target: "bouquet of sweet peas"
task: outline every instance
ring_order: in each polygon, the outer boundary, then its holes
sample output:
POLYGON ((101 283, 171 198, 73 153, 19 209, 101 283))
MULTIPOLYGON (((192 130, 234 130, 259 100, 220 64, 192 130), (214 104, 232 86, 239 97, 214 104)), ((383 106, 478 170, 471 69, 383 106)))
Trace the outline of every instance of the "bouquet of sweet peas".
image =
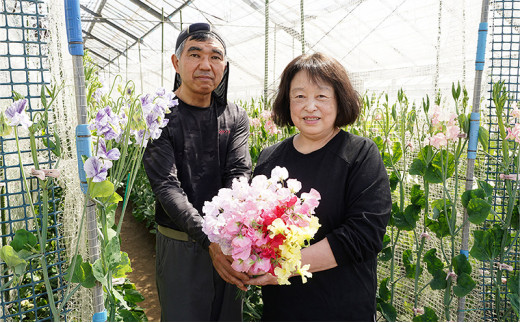
POLYGON ((235 270, 255 275, 266 273, 270 273, 276 276, 279 284, 291 284, 288 280, 293 274, 299 274, 304 282, 313 275, 309 272, 309 265, 301 266, 301 248, 307 246, 320 226, 317 217, 313 215, 315 208, 319 205, 320 195, 314 188, 307 193, 302 193, 300 198, 296 195, 301 189, 301 183, 295 179, 290 179, 287 169, 280 167, 275 167, 272 171, 270 179, 263 175, 254 176, 250 185, 246 178, 235 179, 231 188, 224 188, 210 201, 206 201, 203 210, 204 215, 203 230, 208 236, 210 241, 219 244, 224 254, 231 255, 234 260, 232 266, 235 270))

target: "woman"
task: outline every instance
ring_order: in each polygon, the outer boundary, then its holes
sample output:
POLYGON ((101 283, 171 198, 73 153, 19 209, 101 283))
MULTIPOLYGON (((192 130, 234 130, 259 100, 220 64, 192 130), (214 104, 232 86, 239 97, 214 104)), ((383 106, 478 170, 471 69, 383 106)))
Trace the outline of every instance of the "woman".
POLYGON ((269 274, 249 279, 247 283, 253 285, 261 285, 264 305, 263 321, 374 321, 376 312, 377 266, 377 255, 382 247, 382 242, 391 209, 391 200, 388 177, 377 147, 371 140, 348 133, 339 128, 356 121, 360 111, 360 99, 351 84, 344 68, 338 61, 320 53, 298 56, 285 68, 273 106, 273 121, 280 126, 296 126, 300 133, 262 151, 254 173, 269 176, 275 165, 288 168, 289 177, 297 179, 302 183, 302 192, 308 192, 312 187, 321 193, 321 200, 315 215, 319 218, 321 226, 310 246, 302 250, 302 265, 309 264, 314 276, 303 285, 299 277, 290 278, 291 285, 277 286, 276 278, 269 274))

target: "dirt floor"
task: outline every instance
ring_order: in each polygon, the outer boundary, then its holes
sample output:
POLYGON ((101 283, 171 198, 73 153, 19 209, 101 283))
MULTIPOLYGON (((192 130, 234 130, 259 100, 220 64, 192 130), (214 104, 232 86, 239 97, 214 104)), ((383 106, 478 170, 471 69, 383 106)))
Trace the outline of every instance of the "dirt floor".
POLYGON ((160 306, 158 300, 155 279, 155 235, 149 232, 143 223, 137 221, 131 214, 132 208, 130 204, 127 208, 121 231, 121 250, 128 253, 133 271, 127 275, 131 282, 135 284, 137 289, 146 299, 138 305, 144 309, 149 321, 154 322, 160 321, 160 306))

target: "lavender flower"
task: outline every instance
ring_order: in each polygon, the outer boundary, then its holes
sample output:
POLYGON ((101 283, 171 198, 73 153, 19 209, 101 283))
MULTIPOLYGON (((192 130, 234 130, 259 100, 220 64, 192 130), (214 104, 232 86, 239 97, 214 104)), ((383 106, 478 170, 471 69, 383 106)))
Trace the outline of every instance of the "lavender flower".
POLYGON ((8 122, 10 126, 17 126, 19 125, 26 129, 28 129, 33 123, 25 112, 25 110, 27 103, 27 99, 22 99, 16 101, 10 106, 5 110, 5 115, 9 122, 8 122))
POLYGON ((120 152, 117 148, 113 148, 113 149, 107 151, 106 145, 104 140, 102 139, 104 138, 99 138, 98 145, 97 157, 110 160, 118 160, 120 156, 120 152))
POLYGON ((87 178, 92 178, 92 182, 101 182, 105 180, 108 174, 108 169, 112 167, 112 163, 109 161, 102 161, 98 156, 89 157, 84 164, 84 168, 87 178))
POLYGON ((118 116, 112 112, 111 108, 108 106, 100 110, 99 110, 93 123, 89 125, 89 130, 96 130, 98 136, 104 136, 105 139, 108 140, 114 139, 118 137, 121 131, 120 121, 118 116))

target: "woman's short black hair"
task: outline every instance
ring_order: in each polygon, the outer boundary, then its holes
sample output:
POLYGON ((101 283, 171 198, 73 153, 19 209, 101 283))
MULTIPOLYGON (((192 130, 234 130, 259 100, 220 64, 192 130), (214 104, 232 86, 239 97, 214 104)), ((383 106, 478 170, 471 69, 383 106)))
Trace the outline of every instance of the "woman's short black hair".
POLYGON ((361 103, 360 97, 353 87, 345 69, 337 60, 320 52, 312 54, 304 54, 297 57, 290 62, 285 69, 282 74, 278 90, 273 105, 273 120, 277 126, 293 126, 290 111, 290 86, 293 79, 296 74, 301 71, 305 71, 313 82, 321 81, 331 85, 333 87, 335 96, 337 103, 337 113, 335 126, 342 127, 354 123, 359 115, 361 103))

